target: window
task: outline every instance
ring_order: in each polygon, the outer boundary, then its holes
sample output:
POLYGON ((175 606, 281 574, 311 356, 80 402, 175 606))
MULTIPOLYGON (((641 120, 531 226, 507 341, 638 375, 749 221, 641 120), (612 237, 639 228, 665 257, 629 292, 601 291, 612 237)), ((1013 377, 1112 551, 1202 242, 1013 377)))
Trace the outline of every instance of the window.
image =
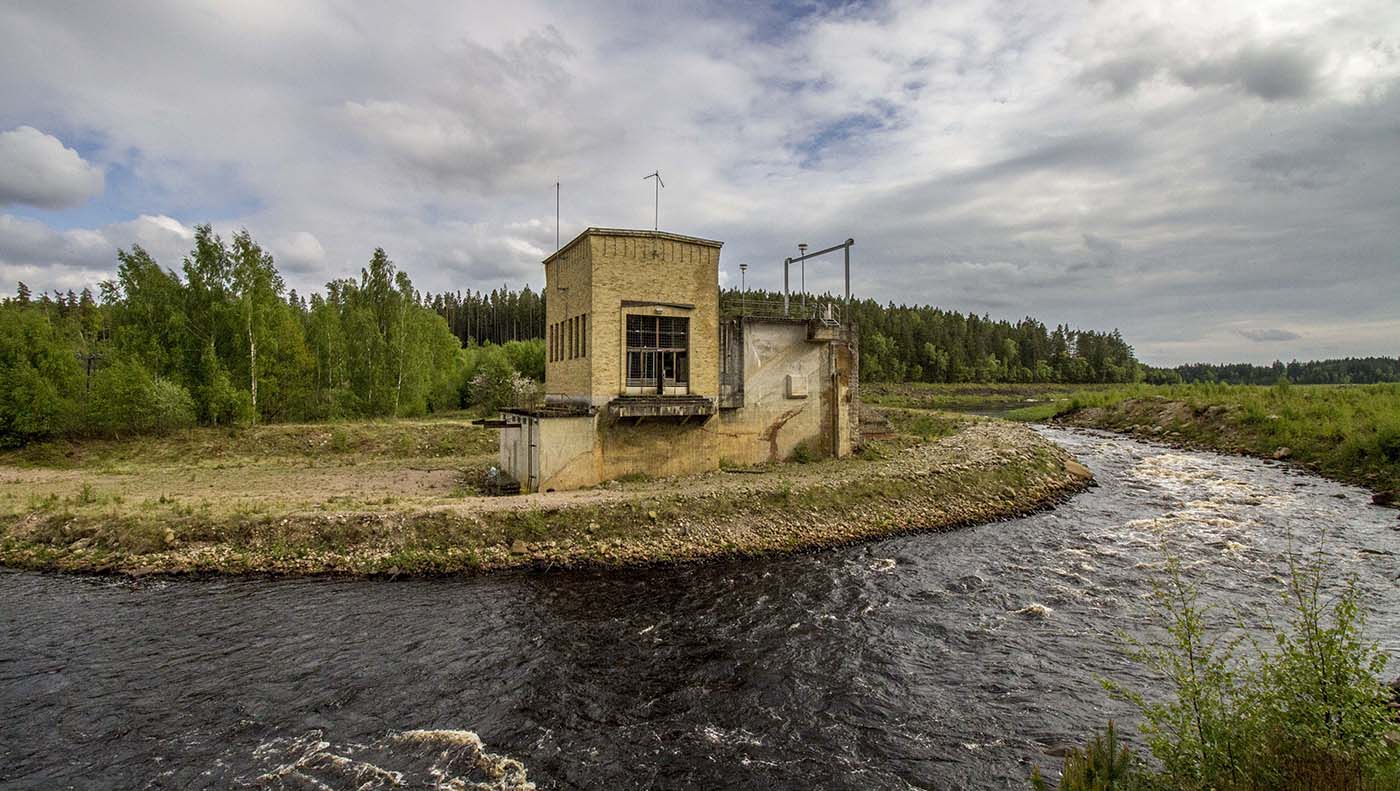
POLYGON ((580 357, 587 357, 587 313, 580 315, 580 357))
POLYGON ((688 384, 688 319, 680 317, 628 315, 626 327, 626 383, 628 387, 653 387, 658 388, 684 386, 688 384))

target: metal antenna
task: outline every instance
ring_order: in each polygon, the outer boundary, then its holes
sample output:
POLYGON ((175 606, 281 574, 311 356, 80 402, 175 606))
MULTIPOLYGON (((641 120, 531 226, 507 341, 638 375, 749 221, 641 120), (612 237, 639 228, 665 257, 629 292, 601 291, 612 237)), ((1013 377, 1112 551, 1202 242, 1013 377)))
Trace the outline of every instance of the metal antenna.
POLYGON ((560 248, 560 182, 556 181, 556 253, 560 248))
POLYGON ((664 183, 659 174, 659 169, 652 174, 645 176, 643 180, 655 178, 654 197, 654 231, 659 231, 659 189, 664 187, 664 183))

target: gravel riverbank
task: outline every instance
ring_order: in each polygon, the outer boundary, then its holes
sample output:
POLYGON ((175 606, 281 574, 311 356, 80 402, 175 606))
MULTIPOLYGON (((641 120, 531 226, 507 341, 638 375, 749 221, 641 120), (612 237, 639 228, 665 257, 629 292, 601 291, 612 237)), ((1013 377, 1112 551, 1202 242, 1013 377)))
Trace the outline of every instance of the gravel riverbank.
POLYGON ((1090 484, 1093 475, 1060 448, 1025 426, 994 420, 974 420, 936 441, 904 447, 887 446, 851 459, 782 465, 761 471, 717 472, 689 478, 629 483, 582 491, 503 498, 468 497, 428 507, 393 507, 326 513, 145 515, 130 511, 70 514, 48 510, 17 514, 0 529, 0 564, 17 567, 119 573, 433 574, 531 568, 621 567, 806 550, 910 532, 946 529, 1009 518, 1049 507, 1090 484))

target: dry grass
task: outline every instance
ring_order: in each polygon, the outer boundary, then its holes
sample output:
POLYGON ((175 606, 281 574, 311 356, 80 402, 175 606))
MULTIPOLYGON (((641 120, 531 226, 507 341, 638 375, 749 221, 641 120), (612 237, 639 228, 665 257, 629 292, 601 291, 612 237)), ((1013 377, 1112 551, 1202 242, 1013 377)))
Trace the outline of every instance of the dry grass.
POLYGON ((497 444, 496 432, 471 425, 465 418, 268 426, 236 430, 201 428, 169 436, 106 440, 63 440, 35 445, 0 455, 0 513, 10 518, 34 512, 69 513, 78 516, 189 516, 195 513, 220 516, 394 507, 426 507, 456 500, 473 489, 481 471, 494 462, 497 444))

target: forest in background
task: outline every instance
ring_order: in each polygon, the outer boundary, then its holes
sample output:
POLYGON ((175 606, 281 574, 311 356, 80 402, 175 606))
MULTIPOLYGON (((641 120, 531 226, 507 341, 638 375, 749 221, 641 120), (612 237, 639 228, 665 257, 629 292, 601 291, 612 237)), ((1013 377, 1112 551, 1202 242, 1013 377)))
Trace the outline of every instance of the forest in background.
MULTIPOLYGON (((854 321, 859 330, 861 379, 868 382, 993 383, 1126 383, 1140 381, 1141 371, 1132 349, 1117 331, 1101 332, 1060 325, 1052 329, 1030 316, 1015 322, 925 306, 882 304, 872 299, 858 299, 841 306, 843 317, 854 321)), ((752 311, 762 306, 781 307, 782 292, 729 290, 722 293, 722 308, 735 313, 740 302, 752 311)), ((843 300, 830 294, 808 295, 808 305, 841 304, 843 300)), ((800 296, 792 296, 792 315, 798 315, 800 296)))
POLYGON ((1145 381, 1152 384, 1175 384, 1214 383, 1244 385, 1270 385, 1285 381, 1295 384, 1370 384, 1400 382, 1400 358, 1378 357, 1366 357, 1300 362, 1295 359, 1287 364, 1277 361, 1267 366, 1248 364, 1216 364, 1196 363, 1167 368, 1151 368, 1146 372, 1145 381))
MULTIPOLYGON (((357 277, 337 278, 309 297, 287 289, 271 256, 244 230, 225 241, 206 226, 199 227, 179 270, 163 267, 138 245, 119 252, 116 276, 93 291, 34 294, 21 282, 14 296, 0 301, 0 446, 55 436, 157 432, 194 424, 237 425, 264 422, 409 416, 468 407, 487 410, 536 396, 544 375, 544 296, 529 288, 421 293, 379 248, 357 277)), ((1165 370, 1142 365, 1119 333, 1048 326, 1030 317, 1014 322, 926 306, 906 306, 861 299, 842 308, 861 330, 861 378, 867 382, 994 383, 1167 383, 1205 381, 1237 383, 1356 383, 1400 380, 1400 361, 1386 357, 1258 366, 1197 364, 1165 370)), ((721 293, 723 305, 778 306, 781 292, 728 290, 721 293)), ((809 304, 840 301, 828 295, 808 295, 809 304)))
POLYGON ((138 245, 118 252, 117 276, 93 292, 33 295, 23 284, 0 305, 0 445, 15 445, 50 436, 160 432, 195 424, 221 425, 342 418, 413 416, 475 403, 487 407, 510 401, 529 379, 543 379, 543 342, 533 339, 464 347, 447 323, 380 248, 357 278, 335 279, 309 298, 287 290, 271 256, 244 230, 226 242, 206 226, 199 227, 179 273, 163 267, 138 245))

